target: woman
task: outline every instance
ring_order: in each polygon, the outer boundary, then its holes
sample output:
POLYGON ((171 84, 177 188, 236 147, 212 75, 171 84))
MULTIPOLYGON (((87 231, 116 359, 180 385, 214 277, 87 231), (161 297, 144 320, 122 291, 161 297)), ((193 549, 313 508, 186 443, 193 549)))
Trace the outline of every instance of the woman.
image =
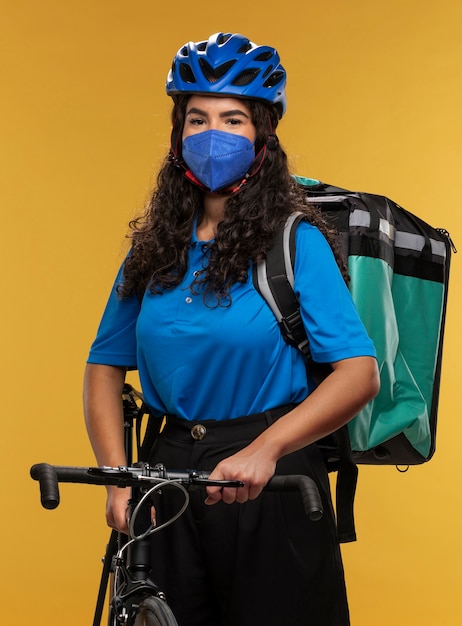
MULTIPOLYGON (((241 35, 217 34, 198 44, 189 43, 178 51, 167 80, 167 92, 174 100, 171 151, 158 176, 158 183, 145 214, 131 224, 131 249, 115 283, 86 367, 84 399, 89 436, 99 465, 117 466, 125 464, 120 397, 127 369, 138 368, 144 397, 153 414, 169 416, 148 460, 173 468, 211 469, 213 479, 240 479, 245 485, 237 489, 208 487, 205 503, 201 494, 194 494, 187 514, 153 540, 156 580, 165 591, 180 626, 240 626, 264 624, 343 626, 350 622, 325 465, 314 442, 348 422, 379 390, 374 348, 359 319, 329 244, 332 235, 295 185, 275 131, 286 107, 285 92, 286 74, 273 47, 257 46, 241 35), (302 355, 285 343, 271 311, 253 287, 251 266, 263 257, 289 214, 303 210, 307 219, 298 226, 295 287, 315 360, 332 364, 332 374, 316 388, 307 377, 302 355), (305 473, 317 480, 327 513, 318 524, 308 522, 295 495, 260 493, 274 472, 305 473)), ((121 489, 109 488, 106 515, 109 526, 126 532, 127 494, 121 489)), ((162 516, 171 499, 157 505, 157 516, 162 516)))

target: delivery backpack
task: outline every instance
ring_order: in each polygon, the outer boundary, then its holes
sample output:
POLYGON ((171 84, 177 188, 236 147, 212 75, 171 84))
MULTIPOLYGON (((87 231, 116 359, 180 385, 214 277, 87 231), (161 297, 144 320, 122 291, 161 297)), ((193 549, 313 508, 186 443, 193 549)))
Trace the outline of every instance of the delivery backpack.
MULTIPOLYGON (((433 228, 386 197, 365 193, 353 192, 327 185, 311 179, 296 177, 311 202, 320 209, 324 217, 339 233, 341 253, 347 263, 350 277, 350 291, 364 325, 376 348, 381 380, 380 393, 350 423, 319 443, 329 471, 337 471, 337 518, 339 541, 355 541, 353 506, 358 463, 406 466, 424 463, 434 455, 443 340, 451 250, 456 251, 446 230, 433 228)), ((291 214, 263 261, 253 267, 253 284, 273 311, 286 341, 300 349, 305 356, 309 373, 318 381, 329 374, 320 365, 313 362, 294 290, 295 235, 297 224, 305 217, 301 214, 291 214)))

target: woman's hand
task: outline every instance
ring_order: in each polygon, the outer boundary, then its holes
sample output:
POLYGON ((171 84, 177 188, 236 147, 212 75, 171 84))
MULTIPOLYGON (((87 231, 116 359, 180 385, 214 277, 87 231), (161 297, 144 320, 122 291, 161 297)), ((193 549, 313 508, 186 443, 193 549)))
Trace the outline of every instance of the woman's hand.
POLYGON ((113 486, 109 486, 107 489, 106 514, 106 519, 108 526, 122 533, 128 534, 128 526, 127 521, 128 509, 128 505, 130 497, 130 488, 120 488, 113 486))
MULTIPOLYGON (((131 495, 131 491, 129 487, 125 488, 121 488, 113 486, 109 486, 107 489, 106 514, 106 519, 108 526, 122 533, 129 534, 128 524, 129 520, 128 513, 129 515, 129 502, 131 495)), ((154 527, 156 524, 156 511, 154 507, 151 507, 151 521, 154 527)))
POLYGON ((218 480, 239 480, 244 483, 244 487, 234 488, 207 487, 207 496, 205 503, 211 505, 221 501, 230 504, 234 502, 242 503, 257 498, 267 483, 274 474, 277 461, 258 445, 257 439, 244 449, 220 462, 210 475, 209 479, 218 480))

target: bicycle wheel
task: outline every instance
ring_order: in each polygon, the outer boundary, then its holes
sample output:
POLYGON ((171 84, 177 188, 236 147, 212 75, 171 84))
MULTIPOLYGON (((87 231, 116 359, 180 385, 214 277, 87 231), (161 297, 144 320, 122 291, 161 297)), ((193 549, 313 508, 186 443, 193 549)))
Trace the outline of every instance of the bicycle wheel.
POLYGON ((179 626, 170 608, 165 601, 153 596, 146 598, 140 603, 133 626, 179 626))

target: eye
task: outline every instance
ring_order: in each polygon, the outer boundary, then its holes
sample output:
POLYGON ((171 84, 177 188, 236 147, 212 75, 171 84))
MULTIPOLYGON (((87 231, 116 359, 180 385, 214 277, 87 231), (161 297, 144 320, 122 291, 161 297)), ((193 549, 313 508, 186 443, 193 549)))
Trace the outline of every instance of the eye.
POLYGON ((201 118, 191 118, 188 120, 189 124, 196 126, 199 126, 205 123, 205 120, 201 118))
POLYGON ((232 125, 240 125, 242 122, 242 120, 238 118, 229 118, 226 122, 227 124, 232 125))

